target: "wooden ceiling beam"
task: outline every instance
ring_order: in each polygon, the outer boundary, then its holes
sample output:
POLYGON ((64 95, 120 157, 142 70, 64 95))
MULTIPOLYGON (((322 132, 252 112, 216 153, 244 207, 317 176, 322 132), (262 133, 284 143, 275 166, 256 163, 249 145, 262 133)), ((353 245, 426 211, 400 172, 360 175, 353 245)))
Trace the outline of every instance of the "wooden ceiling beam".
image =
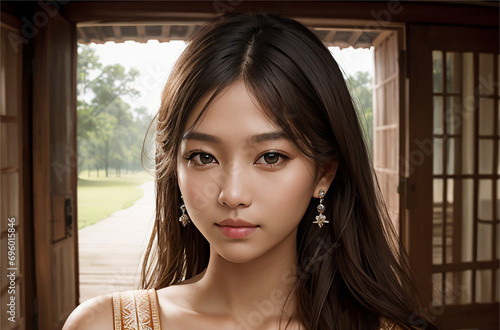
POLYGON ((170 29, 171 29, 170 25, 163 25, 162 28, 161 36, 160 41, 163 42, 169 42, 170 40, 170 29))
POLYGON ((85 44, 89 42, 88 37, 84 30, 85 29, 81 27, 77 27, 77 34, 80 40, 81 38, 85 44))
POLYGON ((139 25, 136 27, 137 31, 137 37, 138 41, 143 42, 147 42, 148 38, 149 39, 147 35, 146 34, 145 26, 143 25, 139 25))
POLYGON ((330 30, 325 38, 325 41, 327 44, 332 42, 334 38, 337 31, 332 29, 333 30, 330 30))
POLYGON ((112 29, 114 34, 116 38, 120 39, 122 36, 121 30, 120 26, 116 25, 112 26, 112 29))
POLYGON ((358 42, 359 39, 362 34, 362 31, 353 31, 350 36, 348 41, 346 42, 350 45, 351 45, 356 48, 355 46, 358 42))
MULTIPOLYGON (((441 24, 469 26, 481 26, 498 27, 500 19, 498 13, 499 7, 498 2, 492 2, 489 6, 481 4, 440 1, 425 2, 421 1, 412 2, 408 1, 394 2, 368 1, 243 1, 236 5, 228 7, 225 11, 262 12, 279 13, 283 15, 300 19, 352 19, 365 20, 367 24, 382 28, 387 25, 393 23, 441 24)), ((202 22, 222 14, 214 5, 214 1, 71 1, 61 7, 61 13, 69 20, 75 22, 99 23, 114 22, 146 22, 150 21, 163 22, 202 22)))

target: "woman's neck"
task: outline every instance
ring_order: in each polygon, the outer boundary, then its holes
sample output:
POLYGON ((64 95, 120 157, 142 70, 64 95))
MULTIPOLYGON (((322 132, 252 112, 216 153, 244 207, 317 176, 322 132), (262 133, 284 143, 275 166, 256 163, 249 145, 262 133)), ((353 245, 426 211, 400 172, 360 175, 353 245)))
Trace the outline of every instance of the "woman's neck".
MULTIPOLYGON (((276 321, 282 314, 290 316, 294 314, 295 306, 295 298, 293 294, 289 295, 295 282, 297 260, 296 251, 296 231, 271 250, 255 259, 245 263, 234 263, 224 259, 212 248, 209 264, 207 268, 199 277, 196 284, 203 299, 199 301, 199 308, 209 313, 224 314, 232 316, 245 326, 256 327, 260 323, 276 321)), ((287 319, 283 319, 285 324, 287 319)))

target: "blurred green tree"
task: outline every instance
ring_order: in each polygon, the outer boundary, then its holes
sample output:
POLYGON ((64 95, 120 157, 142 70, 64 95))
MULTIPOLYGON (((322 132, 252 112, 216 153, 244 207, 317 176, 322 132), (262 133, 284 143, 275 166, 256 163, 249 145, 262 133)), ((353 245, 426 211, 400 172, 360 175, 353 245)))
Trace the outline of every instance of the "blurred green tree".
POLYGON ((348 77, 348 86, 360 116, 361 125, 365 135, 365 140, 370 151, 371 154, 373 150, 373 99, 372 79, 369 72, 363 72, 359 71, 354 74, 356 75, 348 77))
POLYGON ((142 145, 147 128, 152 119, 144 107, 132 110, 129 104, 123 101, 122 96, 139 96, 139 92, 130 85, 139 75, 139 71, 133 68, 127 71, 121 64, 108 65, 104 66, 99 62, 99 58, 91 47, 80 44, 78 48, 77 79, 78 101, 77 105, 78 125, 78 172, 86 167, 90 173, 90 169, 96 169, 98 175, 101 168, 108 177, 110 168, 114 168, 118 177, 123 169, 140 170, 142 145))

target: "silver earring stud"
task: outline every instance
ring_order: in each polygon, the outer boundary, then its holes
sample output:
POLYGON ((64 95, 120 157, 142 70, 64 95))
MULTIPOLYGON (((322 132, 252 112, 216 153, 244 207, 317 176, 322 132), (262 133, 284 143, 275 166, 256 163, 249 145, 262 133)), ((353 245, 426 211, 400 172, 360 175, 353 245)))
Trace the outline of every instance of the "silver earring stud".
MULTIPOLYGON (((181 222, 184 227, 191 221, 189 217, 186 213, 186 209, 185 204, 182 204, 180 207, 182 214, 179 218, 179 222, 181 222)), ((182 195, 181 198, 182 200, 182 195)))
POLYGON ((329 223, 330 222, 326 220, 326 216, 322 213, 325 211, 325 207, 323 204, 325 193, 323 189, 320 189, 319 191, 319 195, 320 201, 318 207, 317 205, 317 210, 319 213, 315 218, 316 220, 312 222, 319 225, 320 229, 325 223, 329 223))

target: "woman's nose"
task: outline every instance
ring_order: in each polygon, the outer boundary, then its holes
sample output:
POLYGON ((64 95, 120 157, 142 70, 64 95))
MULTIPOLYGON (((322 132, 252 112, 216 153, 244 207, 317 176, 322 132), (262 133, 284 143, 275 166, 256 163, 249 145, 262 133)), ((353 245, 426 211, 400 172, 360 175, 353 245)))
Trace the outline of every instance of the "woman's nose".
POLYGON ((249 175, 240 168, 236 166, 232 166, 230 170, 226 170, 220 183, 220 191, 218 200, 220 204, 225 205, 231 208, 236 208, 239 206, 250 206, 252 202, 251 190, 249 186, 249 175))

